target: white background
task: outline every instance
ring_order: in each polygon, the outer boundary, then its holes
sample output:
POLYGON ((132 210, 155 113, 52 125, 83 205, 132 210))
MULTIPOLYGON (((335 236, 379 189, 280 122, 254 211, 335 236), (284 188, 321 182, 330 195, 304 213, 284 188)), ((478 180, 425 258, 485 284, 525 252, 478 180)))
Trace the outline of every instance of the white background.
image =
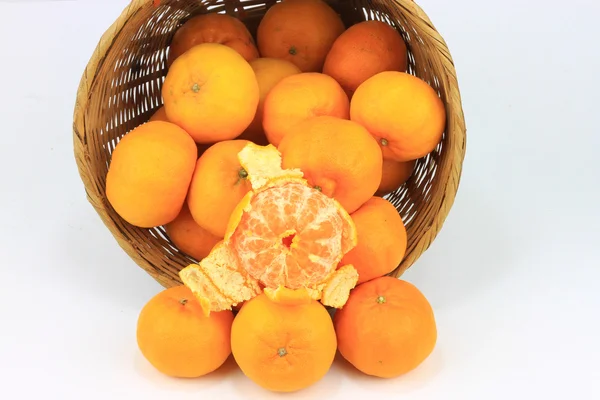
POLYGON ((179 399, 365 398, 392 399, 593 399, 600 399, 600 219, 599 114, 600 72, 598 5, 594 0, 540 1, 423 0, 419 2, 448 43, 458 72, 468 130, 467 152, 460 189, 449 218, 434 244, 403 277, 419 286, 435 308, 440 338, 432 355, 416 371, 395 380, 368 379, 338 360, 324 380, 307 390, 283 397, 259 390, 230 361, 216 374, 186 382, 161 376, 141 357, 134 338, 138 310, 162 288, 125 255, 87 202, 72 152, 72 117, 75 95, 80 76, 101 34, 118 16, 128 0, 90 1, 0 1, 0 222, 0 390, 2 399, 106 399, 110 398, 179 399))

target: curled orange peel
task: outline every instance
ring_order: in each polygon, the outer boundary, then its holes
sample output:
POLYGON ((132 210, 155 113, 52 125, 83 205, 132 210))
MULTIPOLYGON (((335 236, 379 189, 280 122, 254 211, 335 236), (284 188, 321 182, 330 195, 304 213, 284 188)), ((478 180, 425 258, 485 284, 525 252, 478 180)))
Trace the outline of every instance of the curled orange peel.
POLYGON ((224 239, 214 247, 210 254, 198 263, 189 265, 180 271, 179 275, 183 283, 189 287, 201 304, 205 314, 227 310, 264 292, 269 299, 290 306, 316 300, 327 306, 340 308, 346 303, 350 291, 358 282, 358 274, 354 266, 348 265, 336 269, 343 256, 357 245, 356 228, 350 216, 337 201, 322 194, 309 187, 300 169, 281 169, 281 154, 273 145, 261 146, 251 143, 242 149, 238 155, 241 165, 247 172, 253 189, 238 203, 230 218, 224 239), (274 222, 263 218, 263 214, 270 209, 259 209, 266 204, 279 209, 274 219, 286 219, 278 222, 278 234, 273 233, 274 222), (303 211, 309 201, 316 209, 308 218, 303 211), (254 231, 257 221, 261 222, 258 227, 270 231, 263 236, 254 231), (284 196, 285 202, 272 203, 278 196, 284 196), (259 250, 253 251, 243 251, 245 245, 259 250), (283 241, 290 238, 287 248, 283 241), (314 254, 316 248, 321 255, 314 254))

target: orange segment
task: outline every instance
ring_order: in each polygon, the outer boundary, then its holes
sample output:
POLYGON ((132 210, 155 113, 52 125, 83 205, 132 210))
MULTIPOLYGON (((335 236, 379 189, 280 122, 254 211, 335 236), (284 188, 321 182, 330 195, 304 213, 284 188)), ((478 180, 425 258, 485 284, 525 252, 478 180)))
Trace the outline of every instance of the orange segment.
POLYGON ((253 195, 247 206, 248 211, 242 213, 238 224, 230 236, 230 243, 232 251, 237 254, 241 264, 253 278, 261 282, 268 287, 284 286, 294 289, 316 285, 325 280, 335 269, 336 263, 340 261, 344 250, 355 246, 356 235, 354 225, 337 202, 318 191, 300 183, 290 182, 279 186, 269 187, 253 195), (291 234, 294 238, 289 242, 291 234))

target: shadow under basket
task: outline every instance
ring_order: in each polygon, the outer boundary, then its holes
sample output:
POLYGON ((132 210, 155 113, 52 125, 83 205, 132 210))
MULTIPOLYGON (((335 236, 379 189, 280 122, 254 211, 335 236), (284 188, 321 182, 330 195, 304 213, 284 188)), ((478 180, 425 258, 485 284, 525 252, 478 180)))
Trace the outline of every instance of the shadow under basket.
MULTIPOLYGON (((101 38, 83 74, 77 94, 74 116, 74 151, 78 169, 89 200, 118 243, 134 261, 165 288, 181 284, 178 273, 183 267, 197 261, 178 250, 169 240, 163 228, 143 229, 128 224, 113 209, 106 198, 105 185, 112 151, 122 136, 148 119, 162 105, 161 88, 167 72, 166 62, 171 38, 179 26, 193 15, 204 13, 226 13, 240 18, 254 35, 261 18, 274 1, 237 1, 161 0, 157 6, 153 0, 133 0, 101 38)), ((390 275, 398 277, 415 262, 434 240, 451 208, 458 188, 466 145, 466 132, 457 79, 451 55, 444 41, 420 7, 411 0, 340 0, 328 2, 341 16, 347 27, 360 21, 376 19, 390 24, 402 34, 409 50, 409 72, 429 83, 439 94, 446 108, 447 122, 442 141, 432 153, 418 161, 413 175, 403 186, 386 197, 396 207, 407 228, 408 244, 404 259, 390 275)))

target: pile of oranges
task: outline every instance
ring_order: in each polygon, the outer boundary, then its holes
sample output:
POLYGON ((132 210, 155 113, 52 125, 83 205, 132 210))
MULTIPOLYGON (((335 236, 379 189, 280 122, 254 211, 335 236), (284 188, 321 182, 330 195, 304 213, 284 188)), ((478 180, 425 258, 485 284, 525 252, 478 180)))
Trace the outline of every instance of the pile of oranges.
MULTIPOLYGON (((112 207, 127 223, 144 228, 163 226, 176 248, 196 259, 208 283, 187 284, 164 290, 148 302, 139 316, 137 335, 141 352, 160 372, 177 377, 198 377, 218 369, 231 353, 246 376, 268 390, 290 392, 310 386, 327 374, 337 351, 361 372, 380 377, 395 377, 416 368, 431 354, 438 336, 432 308, 421 292, 409 282, 385 276, 395 269, 406 253, 407 237, 403 222, 393 205, 382 197, 400 187, 412 175, 416 160, 430 153, 440 142, 446 121, 445 108, 436 91, 422 80, 407 73, 407 47, 400 34, 385 22, 363 21, 347 28, 334 10, 322 0, 285 0, 270 7, 260 22, 255 39, 240 20, 224 14, 203 14, 190 19, 176 31, 169 49, 167 74, 162 89, 163 106, 146 122, 126 134, 115 147, 106 179, 106 196, 112 207), (252 145, 277 149, 283 171, 299 171, 311 194, 299 186, 259 196, 252 175, 239 155, 252 145), (298 296, 304 278, 314 277, 318 263, 325 271, 352 268, 356 276, 332 319, 324 305, 338 283, 321 286, 314 296, 298 296), (257 288, 252 296, 236 303, 236 294, 216 293, 235 309, 210 309, 218 301, 206 294, 218 286, 208 270, 214 266, 235 273, 239 269, 257 288), (237 246, 238 254, 220 263, 208 263, 214 253, 237 246), (319 208, 319 196, 333 200, 341 211, 340 218, 319 208), (302 232, 288 229, 292 214, 294 227, 311 226, 302 232), (241 213, 241 204, 256 213, 247 218, 241 213), (340 251, 339 235, 351 245, 340 251), (244 231, 237 238, 231 234, 232 226, 244 231), (352 226, 341 231, 344 215, 352 226), (295 259, 279 262, 292 254, 295 248, 295 259), (278 276, 272 266, 282 267, 278 276), (297 274, 292 277, 292 261, 297 274)), ((266 163, 258 158, 251 162, 259 173, 266 163)))

